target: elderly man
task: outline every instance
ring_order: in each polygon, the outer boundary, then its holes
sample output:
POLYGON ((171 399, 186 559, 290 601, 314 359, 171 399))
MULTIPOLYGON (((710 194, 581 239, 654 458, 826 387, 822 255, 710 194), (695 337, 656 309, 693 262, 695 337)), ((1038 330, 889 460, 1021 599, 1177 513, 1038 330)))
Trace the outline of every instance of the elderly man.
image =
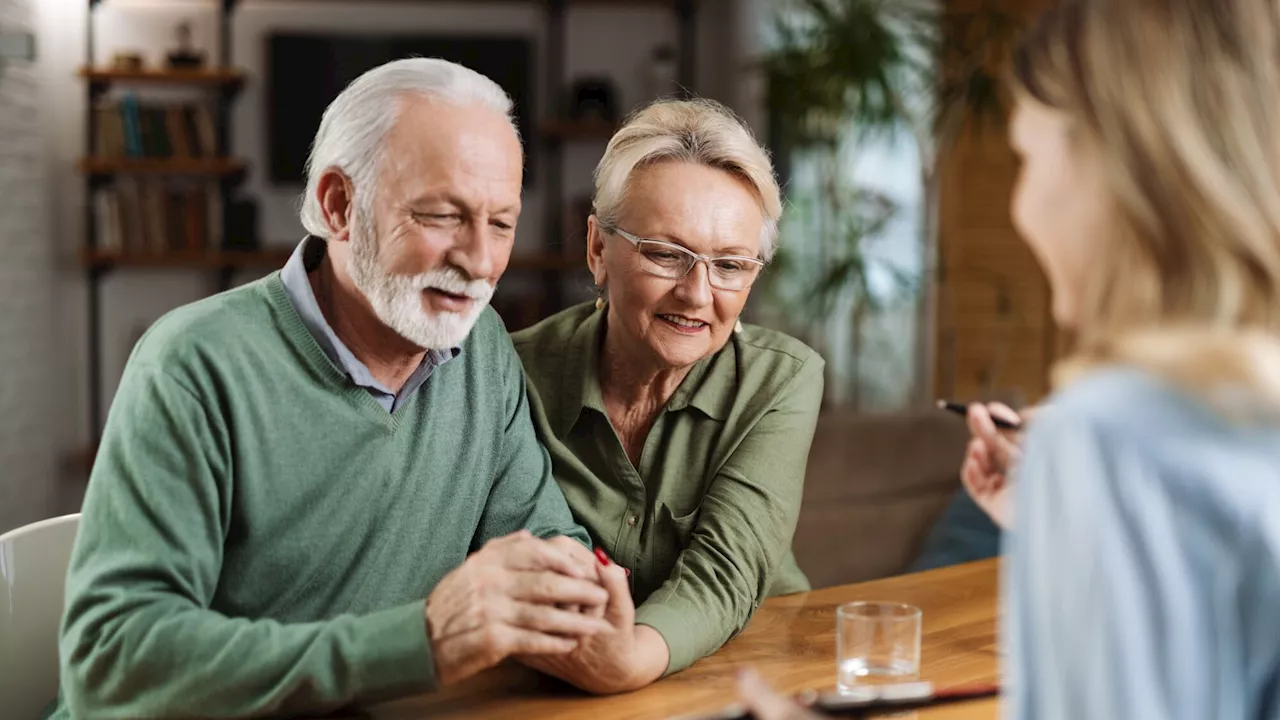
POLYGON ((597 564, 556 485, 529 418, 520 361, 488 300, 509 259, 521 201, 522 156, 508 97, 490 79, 445 61, 412 58, 382 66, 357 79, 327 110, 314 144, 301 219, 310 233, 282 271, 257 282, 176 310, 154 325, 134 350, 117 393, 90 482, 71 565, 61 641, 62 691, 57 713, 78 716, 241 716, 322 712, 453 683, 513 655, 568 654, 582 637, 611 630, 602 611, 611 594, 627 592, 621 568, 597 564))

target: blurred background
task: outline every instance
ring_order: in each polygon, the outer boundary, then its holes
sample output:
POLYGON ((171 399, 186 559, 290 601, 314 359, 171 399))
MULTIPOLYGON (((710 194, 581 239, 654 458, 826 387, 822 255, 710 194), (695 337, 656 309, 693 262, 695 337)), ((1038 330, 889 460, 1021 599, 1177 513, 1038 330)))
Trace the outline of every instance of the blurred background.
POLYGON ((524 206, 514 258, 493 302, 512 330, 592 297, 583 240, 593 169, 617 123, 630 109, 658 97, 688 93, 720 100, 738 111, 772 150, 788 203, 778 258, 751 294, 749 320, 799 336, 828 359, 827 400, 813 453, 797 555, 843 555, 840 579, 887 574, 905 563, 955 492, 964 424, 931 408, 935 397, 1033 402, 1045 394, 1047 369, 1060 348, 1040 270, 1011 230, 1007 205, 1017 166, 1004 141, 1003 54, 1037 0, 29 0, 0 0, 0 530, 78 508, 100 429, 128 354, 140 334, 167 310, 278 269, 303 234, 295 215, 307 151, 323 108, 348 81, 374 65, 408 55, 442 56, 493 76, 515 98, 528 157, 524 206), (901 551, 860 559, 837 549, 854 541, 833 526, 883 539, 891 532, 901 551))

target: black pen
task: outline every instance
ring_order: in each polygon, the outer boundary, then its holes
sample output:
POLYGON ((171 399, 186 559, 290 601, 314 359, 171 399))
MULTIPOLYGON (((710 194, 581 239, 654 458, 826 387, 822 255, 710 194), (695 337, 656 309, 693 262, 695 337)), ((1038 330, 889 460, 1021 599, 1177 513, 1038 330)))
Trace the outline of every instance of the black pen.
MULTIPOLYGON (((966 405, 942 400, 938 400, 936 404, 939 409, 950 411, 962 416, 967 416, 968 412, 968 408, 966 405)), ((1020 423, 1014 423, 991 414, 991 418, 997 429, 1012 430, 1016 431, 1021 429, 1020 423)))

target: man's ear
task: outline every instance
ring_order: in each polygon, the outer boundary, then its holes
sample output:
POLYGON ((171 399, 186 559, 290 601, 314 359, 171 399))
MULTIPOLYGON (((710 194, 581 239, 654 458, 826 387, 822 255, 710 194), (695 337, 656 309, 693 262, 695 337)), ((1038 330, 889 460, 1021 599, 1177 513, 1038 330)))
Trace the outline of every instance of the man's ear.
POLYGON ((349 241, 354 206, 354 187, 346 174, 336 167, 330 167, 323 172, 317 184, 316 193, 324 220, 330 231, 329 241, 349 241))
POLYGON ((605 287, 607 280, 607 274, 603 257, 604 249, 604 232, 599 221, 593 213, 588 219, 587 240, 587 264, 593 276, 594 283, 598 287, 605 287))

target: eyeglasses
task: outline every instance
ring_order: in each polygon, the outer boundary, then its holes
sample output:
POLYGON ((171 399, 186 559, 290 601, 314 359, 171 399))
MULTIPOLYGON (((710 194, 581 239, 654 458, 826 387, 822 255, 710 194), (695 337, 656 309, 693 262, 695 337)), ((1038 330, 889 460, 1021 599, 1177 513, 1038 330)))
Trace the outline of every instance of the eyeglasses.
POLYGON ((640 237, 619 228, 607 226, 601 229, 625 239, 634 245, 639 253, 643 269, 650 274, 666 279, 682 280, 698 262, 705 262, 709 270, 708 277, 712 287, 728 291, 740 291, 749 288, 758 277, 765 264, 761 259, 743 256, 708 256, 695 253, 680 245, 640 237))

